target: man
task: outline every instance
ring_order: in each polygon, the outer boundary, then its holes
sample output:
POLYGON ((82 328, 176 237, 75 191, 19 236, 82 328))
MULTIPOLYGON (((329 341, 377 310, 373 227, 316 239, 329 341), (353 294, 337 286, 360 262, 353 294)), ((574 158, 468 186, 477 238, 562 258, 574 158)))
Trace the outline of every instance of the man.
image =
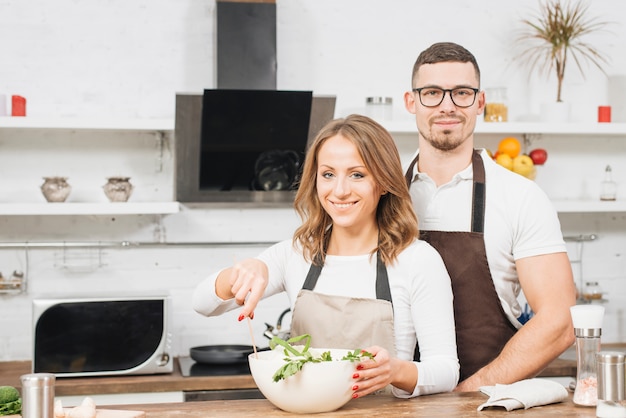
POLYGON ((415 63, 412 76, 412 90, 404 95, 406 109, 415 115, 419 136, 419 150, 406 172, 414 207, 418 216, 422 237, 440 252, 451 277, 453 289, 458 352, 461 368, 460 382, 455 391, 474 391, 485 385, 506 384, 534 376, 575 342, 569 307, 575 304, 575 286, 557 214, 546 195, 535 183, 496 164, 485 151, 475 151, 473 134, 477 118, 485 108, 485 94, 480 89, 480 72, 475 57, 463 47, 452 43, 437 43, 422 52, 415 63), (535 316, 523 325, 516 319, 522 314, 517 298, 521 288, 535 316))

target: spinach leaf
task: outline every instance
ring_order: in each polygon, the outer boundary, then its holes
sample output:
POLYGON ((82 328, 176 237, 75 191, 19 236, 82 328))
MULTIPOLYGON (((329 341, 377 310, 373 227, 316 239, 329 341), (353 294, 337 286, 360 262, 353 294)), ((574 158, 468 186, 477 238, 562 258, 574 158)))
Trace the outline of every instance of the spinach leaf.
MULTIPOLYGON (((299 336, 293 337, 286 341, 276 336, 271 339, 269 344, 271 349, 280 346, 284 348, 285 364, 278 369, 273 376, 273 381, 277 382, 281 380, 294 375, 301 370, 306 363, 318 363, 324 361, 333 361, 330 351, 325 351, 315 358, 309 350, 311 342, 311 338, 309 334, 304 334, 299 336), (297 348, 291 344, 307 339, 304 345, 297 348)), ((359 361, 364 358, 374 359, 374 356, 368 352, 360 349, 356 349, 346 354, 341 360, 348 360, 352 362, 359 361)))

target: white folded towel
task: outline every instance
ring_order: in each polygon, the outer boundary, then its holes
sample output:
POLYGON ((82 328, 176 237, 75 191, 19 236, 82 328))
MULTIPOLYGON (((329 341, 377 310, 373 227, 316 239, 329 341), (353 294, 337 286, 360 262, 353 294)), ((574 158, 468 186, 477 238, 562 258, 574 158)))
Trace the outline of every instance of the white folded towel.
POLYGON ((497 406, 504 407, 508 411, 522 408, 527 409, 536 406, 544 405, 563 401, 568 397, 568 393, 564 386, 554 381, 537 378, 519 381, 509 385, 497 384, 494 386, 484 386, 480 387, 480 392, 490 396, 488 400, 477 408, 478 411, 491 406, 497 406))

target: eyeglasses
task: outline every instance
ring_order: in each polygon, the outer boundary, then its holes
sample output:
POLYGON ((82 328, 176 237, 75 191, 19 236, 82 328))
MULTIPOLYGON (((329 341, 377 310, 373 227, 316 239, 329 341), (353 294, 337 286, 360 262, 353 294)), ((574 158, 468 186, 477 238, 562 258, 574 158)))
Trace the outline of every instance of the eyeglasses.
POLYGON ((413 88, 412 91, 418 93, 419 99, 421 104, 426 107, 437 107, 443 102, 446 92, 448 92, 454 105, 461 108, 466 108, 472 106, 475 101, 476 95, 479 91, 479 89, 467 87, 460 87, 452 89, 444 89, 436 87, 425 87, 421 88, 413 88))

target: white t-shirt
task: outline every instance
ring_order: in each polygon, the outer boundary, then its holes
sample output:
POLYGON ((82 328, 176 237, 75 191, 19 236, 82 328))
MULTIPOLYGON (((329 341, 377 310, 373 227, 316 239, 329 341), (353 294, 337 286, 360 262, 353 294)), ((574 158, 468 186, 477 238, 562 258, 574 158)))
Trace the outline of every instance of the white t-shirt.
MULTIPOLYGON (((481 154, 485 166, 486 198, 484 238, 487 257, 492 278, 504 310, 512 323, 519 328, 521 325, 517 319, 522 311, 517 298, 520 292, 520 286, 514 261, 527 257, 562 252, 566 250, 557 213, 548 197, 536 183, 497 164, 482 149, 481 154)), ((456 174, 449 183, 437 187, 429 176, 414 169, 414 180, 411 184, 410 192, 421 230, 460 231, 471 231, 473 179, 472 163, 467 168, 456 174)))
MULTIPOLYGON (((423 241, 416 241, 399 255, 395 264, 386 267, 393 304, 395 340, 398 359, 412 360, 417 334, 420 346, 420 362, 415 362, 418 372, 418 381, 413 394, 393 388, 394 396, 409 397, 453 390, 460 376, 457 356, 450 279, 441 258, 433 247, 423 241)), ((328 256, 313 291, 333 295, 375 299, 376 257, 368 255, 354 256, 328 256)), ((291 240, 285 240, 264 251, 258 258, 268 264, 269 282, 264 297, 268 297, 283 291, 287 292, 292 308, 309 270, 311 264, 306 262, 300 251, 294 250, 291 240)), ((214 273, 200 284, 194 293, 194 309, 207 316, 216 315, 238 307, 233 300, 222 301, 215 293, 215 281, 218 273, 214 273)))

